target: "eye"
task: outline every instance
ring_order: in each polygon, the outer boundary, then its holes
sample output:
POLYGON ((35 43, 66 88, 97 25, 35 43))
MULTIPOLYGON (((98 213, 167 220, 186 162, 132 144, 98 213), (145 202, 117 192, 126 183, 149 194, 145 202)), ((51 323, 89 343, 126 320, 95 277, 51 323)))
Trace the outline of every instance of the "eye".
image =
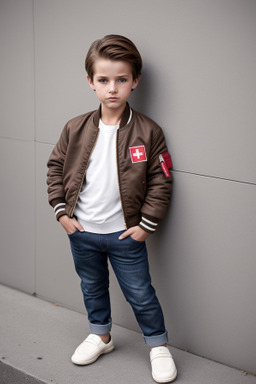
POLYGON ((107 79, 102 78, 102 79, 97 80, 102 84, 106 84, 107 83, 107 79))
POLYGON ((120 83, 124 83, 128 81, 127 80, 126 78, 120 78, 119 81, 120 83))

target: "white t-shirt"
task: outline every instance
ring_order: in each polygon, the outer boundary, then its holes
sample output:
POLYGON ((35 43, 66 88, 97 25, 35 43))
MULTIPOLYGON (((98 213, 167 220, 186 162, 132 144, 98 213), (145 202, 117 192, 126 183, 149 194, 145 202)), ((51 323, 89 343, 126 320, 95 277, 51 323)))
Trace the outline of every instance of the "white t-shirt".
POLYGON ((86 231, 90 232, 103 234, 117 232, 125 229, 124 218, 119 193, 117 169, 116 146, 116 135, 119 125, 113 126, 105 125, 100 119, 99 128, 99 135, 94 149, 89 160, 89 165, 86 174, 86 179, 81 190, 76 208, 74 213, 80 223, 86 231))

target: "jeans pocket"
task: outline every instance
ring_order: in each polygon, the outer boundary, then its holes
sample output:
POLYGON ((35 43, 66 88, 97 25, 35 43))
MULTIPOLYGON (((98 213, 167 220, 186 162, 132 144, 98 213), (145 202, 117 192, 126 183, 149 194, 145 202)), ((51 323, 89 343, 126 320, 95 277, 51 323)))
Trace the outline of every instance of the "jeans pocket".
POLYGON ((79 232, 80 232, 77 228, 75 231, 70 234, 67 234, 69 238, 75 235, 79 232))
POLYGON ((142 241, 136 240, 130 235, 129 237, 132 241, 133 242, 138 244, 142 244, 146 241, 142 241))

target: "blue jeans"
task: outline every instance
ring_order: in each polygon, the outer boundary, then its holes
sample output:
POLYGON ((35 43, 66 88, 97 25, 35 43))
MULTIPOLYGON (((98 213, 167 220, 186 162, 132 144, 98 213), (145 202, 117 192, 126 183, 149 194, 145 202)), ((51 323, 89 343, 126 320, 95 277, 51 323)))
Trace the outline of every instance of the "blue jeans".
POLYGON ((151 283, 151 278, 149 273, 148 256, 145 242, 136 241, 129 236, 122 240, 117 240, 123 231, 109 234, 98 234, 86 232, 79 232, 77 229, 69 238, 76 271, 81 280, 81 287, 83 294, 85 306, 87 310, 91 333, 100 334, 106 334, 110 332, 112 324, 109 290, 109 280, 108 259, 111 264, 123 293, 126 299, 131 305, 139 325, 143 333, 144 339, 147 345, 154 347, 167 343, 167 337, 162 310, 151 283))

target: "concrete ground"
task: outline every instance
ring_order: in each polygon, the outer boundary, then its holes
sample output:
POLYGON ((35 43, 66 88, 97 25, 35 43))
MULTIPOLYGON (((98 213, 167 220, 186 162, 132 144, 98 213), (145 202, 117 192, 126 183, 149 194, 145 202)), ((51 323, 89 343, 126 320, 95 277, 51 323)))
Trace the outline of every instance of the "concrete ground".
MULTIPOLYGON (((92 365, 80 367, 73 365, 70 360, 71 355, 77 346, 89 333, 86 316, 1 285, 0 286, 0 384, 34 384, 38 383, 57 384, 154 384, 151 374, 148 351, 139 333, 114 325, 112 335, 115 345, 115 349, 112 353, 102 356, 92 365)), ((175 382, 179 384, 256 384, 256 376, 247 375, 241 371, 201 358, 189 353, 170 347, 178 369, 178 377, 175 382)))

